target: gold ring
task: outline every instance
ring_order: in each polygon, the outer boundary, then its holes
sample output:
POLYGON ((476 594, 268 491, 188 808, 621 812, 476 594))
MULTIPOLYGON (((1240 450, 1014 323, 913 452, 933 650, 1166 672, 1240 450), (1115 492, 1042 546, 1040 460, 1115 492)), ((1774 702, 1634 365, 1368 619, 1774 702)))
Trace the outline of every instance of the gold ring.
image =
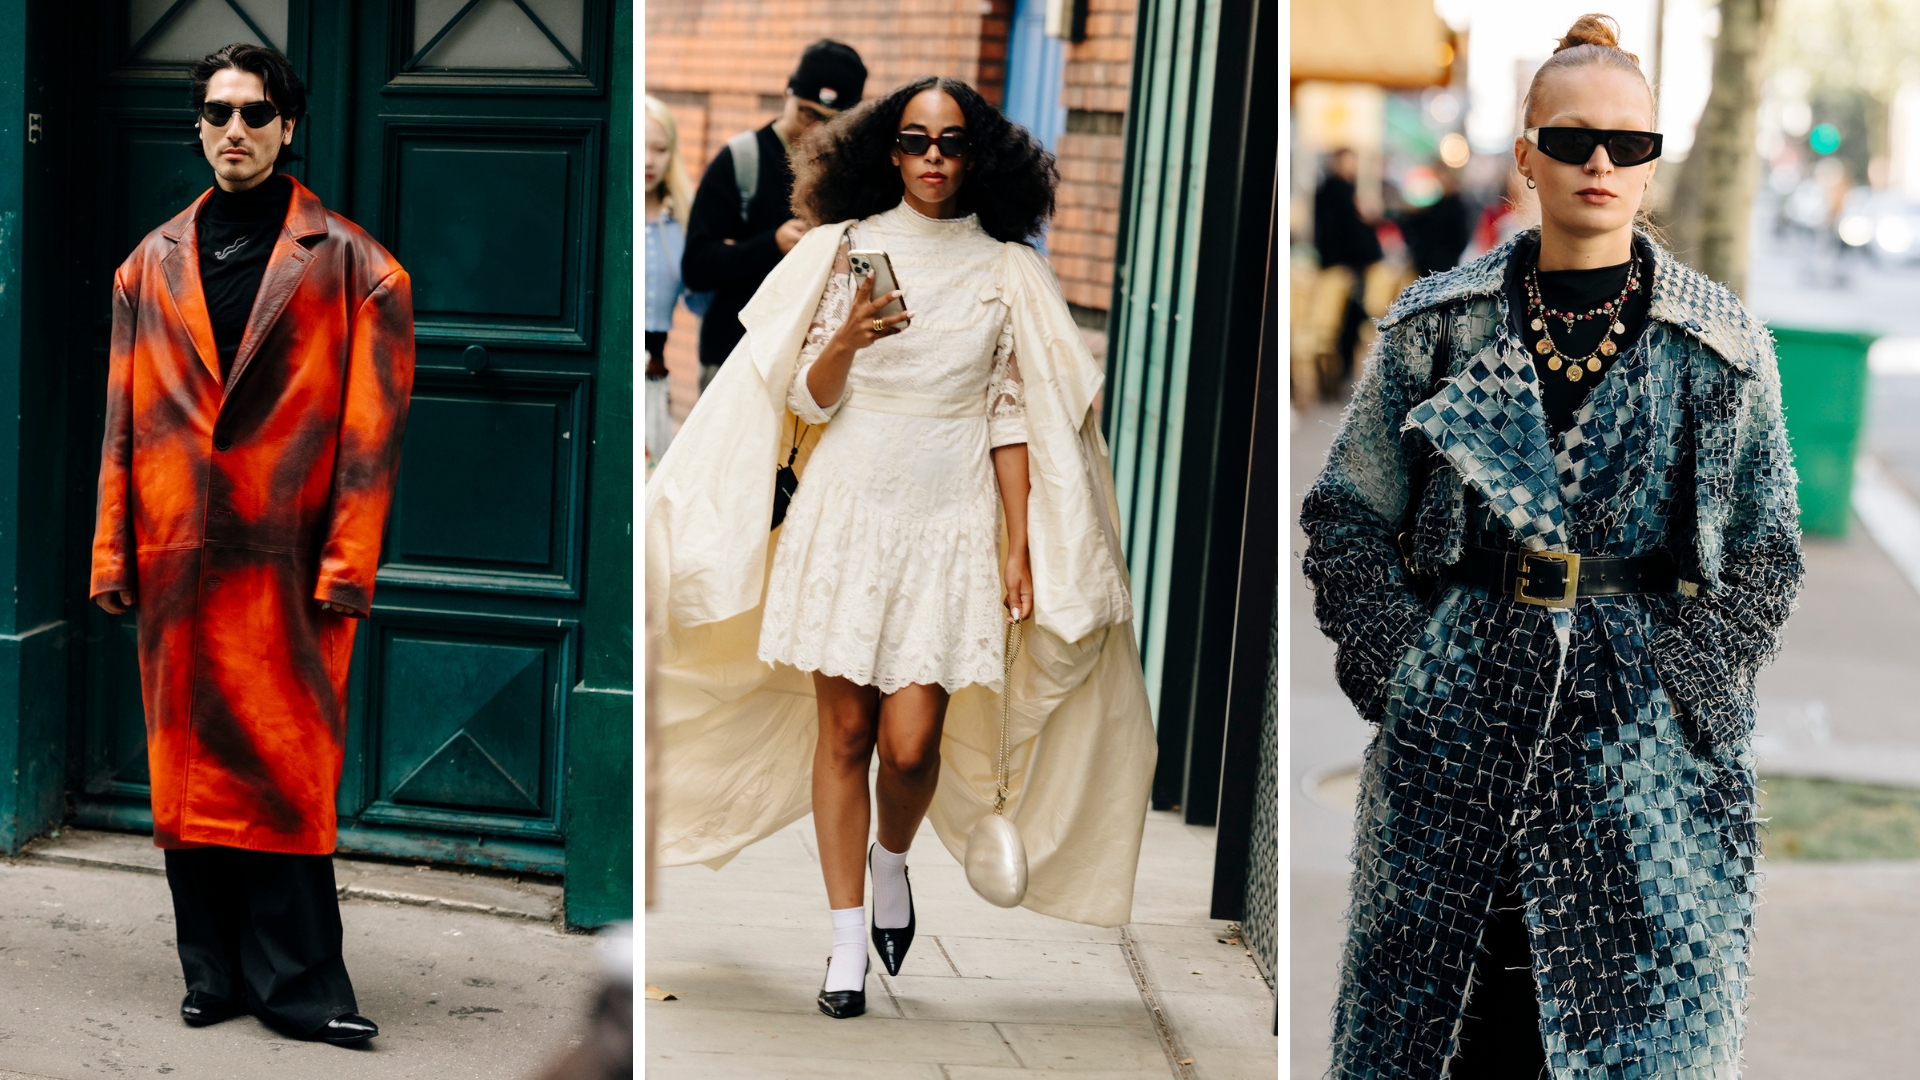
POLYGON ((885 328, 885 324, 883 318, 879 317, 875 317, 872 321, 872 331, 877 334, 884 332, 885 328))

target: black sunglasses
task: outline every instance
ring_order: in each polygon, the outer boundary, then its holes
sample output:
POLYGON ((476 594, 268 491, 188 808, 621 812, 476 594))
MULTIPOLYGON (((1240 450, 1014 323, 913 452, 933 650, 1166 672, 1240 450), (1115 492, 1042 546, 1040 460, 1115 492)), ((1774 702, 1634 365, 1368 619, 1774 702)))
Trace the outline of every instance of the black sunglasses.
POLYGON ((930 145, 937 143, 942 154, 948 157, 962 157, 970 150, 970 138, 964 133, 944 133, 935 138, 923 132, 903 131, 896 135, 896 143, 902 151, 911 156, 920 156, 926 153, 930 145))
POLYGON ((269 101, 261 100, 238 107, 223 102, 207 101, 201 106, 200 115, 208 124, 218 128, 225 128, 229 123, 234 113, 238 111, 247 127, 256 129, 264 127, 280 114, 275 106, 269 101))
POLYGON ((1582 165, 1589 161, 1596 146, 1605 145, 1610 162, 1617 168, 1636 166, 1658 158, 1662 153, 1663 137, 1660 133, 1646 131, 1573 127, 1538 127, 1529 129, 1524 133, 1548 157, 1569 164, 1582 165))

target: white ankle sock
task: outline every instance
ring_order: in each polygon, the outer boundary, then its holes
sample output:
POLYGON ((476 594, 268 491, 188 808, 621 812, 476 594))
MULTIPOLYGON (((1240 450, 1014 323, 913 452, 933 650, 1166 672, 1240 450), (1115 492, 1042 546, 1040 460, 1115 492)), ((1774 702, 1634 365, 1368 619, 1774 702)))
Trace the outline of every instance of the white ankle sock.
POLYGON ((890 852, 882 844, 874 843, 870 850, 875 926, 884 929, 902 929, 910 922, 910 898, 905 870, 907 854, 890 852))
POLYGON ((830 992, 864 990, 868 958, 865 906, 842 909, 830 909, 833 925, 833 939, 832 958, 824 989, 830 992))

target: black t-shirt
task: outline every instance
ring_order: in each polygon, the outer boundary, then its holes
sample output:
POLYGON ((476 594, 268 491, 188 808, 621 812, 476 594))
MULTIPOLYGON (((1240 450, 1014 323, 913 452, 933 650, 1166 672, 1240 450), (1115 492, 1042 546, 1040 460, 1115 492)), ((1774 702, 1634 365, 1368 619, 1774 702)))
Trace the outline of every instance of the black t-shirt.
POLYGON ((760 177, 743 223, 731 148, 723 147, 703 174, 690 209, 682 271, 687 290, 715 292, 700 331, 700 359, 703 365, 720 365, 745 333, 737 317, 760 284, 783 257, 774 237, 779 227, 794 216, 790 207, 794 178, 787 152, 770 124, 756 131, 760 177))
MULTIPOLYGON (((1597 371, 1583 369, 1583 377, 1576 382, 1566 378, 1566 369, 1549 370, 1545 357, 1536 349, 1545 332, 1532 329, 1524 285, 1525 274, 1537 259, 1538 241, 1522 242, 1509 261, 1506 283, 1511 325, 1533 358, 1541 386, 1544 411, 1550 432, 1561 433, 1569 429, 1590 391, 1639 340, 1648 319, 1653 268, 1651 253, 1636 239, 1633 254, 1639 262, 1639 287, 1627 300, 1619 316, 1626 333, 1613 336, 1619 350, 1611 356, 1597 356, 1602 368, 1597 371)), ((1587 312, 1616 297, 1626 284, 1630 262, 1586 270, 1547 271, 1539 273, 1541 296, 1547 307, 1560 311, 1587 312)), ((1595 352, 1613 320, 1597 317, 1575 322, 1570 332, 1556 319, 1551 325, 1554 345, 1562 356, 1584 358, 1595 352)))
POLYGON ((278 173, 245 192, 228 192, 216 186, 197 220, 199 269, 223 379, 230 375, 270 254, 284 223, 291 198, 291 182, 278 173))

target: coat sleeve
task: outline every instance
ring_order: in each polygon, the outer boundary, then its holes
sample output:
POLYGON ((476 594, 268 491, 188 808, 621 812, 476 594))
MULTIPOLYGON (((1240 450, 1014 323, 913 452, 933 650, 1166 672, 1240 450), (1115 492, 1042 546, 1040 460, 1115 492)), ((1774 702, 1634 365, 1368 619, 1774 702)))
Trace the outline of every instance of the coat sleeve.
POLYGON ((1720 554, 1717 579, 1675 607, 1657 608, 1648 645, 1661 685, 1677 709, 1716 745, 1728 748, 1751 733, 1754 682, 1760 668, 1778 652, 1782 628, 1795 603, 1804 572, 1799 536, 1796 482, 1781 404, 1778 374, 1769 349, 1752 378, 1726 373, 1722 386, 1706 395, 1705 408, 1728 417, 1726 423, 1700 426, 1696 451, 1700 483, 1722 510, 1699 521, 1699 529, 1716 531, 1720 554), (1734 432, 1733 445, 1723 450, 1711 445, 1715 428, 1734 432), (1704 460, 1730 451, 1730 464, 1704 460))
POLYGON ((1301 567, 1314 592, 1314 613, 1321 631, 1336 643, 1336 680, 1362 716, 1378 722, 1384 706, 1384 687, 1397 661, 1413 643, 1430 615, 1427 606, 1414 591, 1400 557, 1395 538, 1409 497, 1406 446, 1399 429, 1413 404, 1408 360, 1417 354, 1422 368, 1431 363, 1422 335, 1409 319, 1389 329, 1372 352, 1320 475, 1304 497, 1300 522, 1308 541, 1301 567))
POLYGON ((130 498, 132 431, 132 365, 136 323, 135 293, 127 285, 124 268, 114 277, 108 378, 105 408, 105 424, 96 508, 96 526, 92 553, 89 597, 136 588, 137 571, 130 498))
POLYGON ((342 605, 361 615, 369 614, 385 521, 395 483, 414 371, 415 355, 410 280, 405 270, 396 269, 367 296, 356 312, 350 336, 347 378, 340 421, 330 515, 320 554, 315 600, 342 605))

